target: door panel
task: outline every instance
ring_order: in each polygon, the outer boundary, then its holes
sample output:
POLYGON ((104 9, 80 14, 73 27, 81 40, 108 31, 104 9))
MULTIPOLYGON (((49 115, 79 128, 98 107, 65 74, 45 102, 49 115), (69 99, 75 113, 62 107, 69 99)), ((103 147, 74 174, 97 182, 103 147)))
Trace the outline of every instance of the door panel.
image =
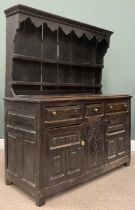
POLYGON ((50 185, 58 183, 68 179, 74 177, 81 175, 83 172, 83 148, 80 144, 83 131, 82 127, 81 125, 77 125, 75 126, 70 126, 58 128, 50 129, 47 130, 47 139, 49 150, 49 154, 48 158, 49 164, 48 163, 49 168, 48 171, 47 184, 50 185))
POLYGON ((109 162, 115 160, 117 157, 117 136, 113 136, 113 137, 107 139, 106 142, 107 156, 107 161, 109 162))
POLYGON ((70 175, 81 175, 82 171, 83 158, 82 154, 82 150, 80 146, 78 147, 79 146, 74 146, 74 148, 67 149, 67 174, 70 175))
POLYGON ((128 121, 129 121, 128 115, 113 115, 115 116, 110 116, 106 118, 106 127, 105 132, 106 140, 106 144, 105 148, 106 152, 106 162, 110 162, 127 154, 129 145, 130 144, 129 139, 129 134, 128 129, 129 131, 129 125, 128 121))
POLYGON ((102 165, 103 163, 103 159, 104 141, 104 136, 103 123, 101 122, 97 123, 93 123, 89 124, 86 125, 86 148, 87 152, 86 169, 88 171, 92 169, 92 168, 96 168, 102 165))
POLYGON ((125 155, 127 151, 127 141, 126 134, 119 136, 118 139, 118 146, 117 144, 118 148, 118 156, 125 155))
POLYGON ((59 151, 61 150, 53 152, 52 152, 50 156, 51 164, 51 175, 50 180, 55 180, 65 176, 65 164, 64 166, 65 159, 65 155, 64 151, 59 151))

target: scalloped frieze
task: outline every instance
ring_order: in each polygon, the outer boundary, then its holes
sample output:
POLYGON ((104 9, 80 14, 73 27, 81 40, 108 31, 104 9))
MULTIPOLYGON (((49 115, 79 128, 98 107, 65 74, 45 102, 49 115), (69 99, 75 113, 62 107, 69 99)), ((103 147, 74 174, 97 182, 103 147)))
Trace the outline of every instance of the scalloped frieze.
POLYGON ((61 24, 63 23, 59 22, 52 21, 48 19, 44 19, 32 16, 26 15, 27 14, 23 14, 19 15, 18 23, 19 22, 18 26, 20 27, 21 22, 26 21, 26 19, 30 18, 32 23, 36 26, 34 27, 39 27, 43 25, 43 24, 47 24, 51 31, 54 31, 59 29, 57 28, 61 28, 63 32, 67 35, 71 33, 71 31, 74 31, 77 37, 79 38, 85 34, 86 37, 90 40, 94 37, 96 37, 97 41, 100 42, 104 39, 105 40, 107 41, 105 42, 109 42, 109 37, 103 35, 90 31, 86 30, 82 28, 80 28, 76 26, 75 27, 70 25, 65 24, 67 23, 61 24))

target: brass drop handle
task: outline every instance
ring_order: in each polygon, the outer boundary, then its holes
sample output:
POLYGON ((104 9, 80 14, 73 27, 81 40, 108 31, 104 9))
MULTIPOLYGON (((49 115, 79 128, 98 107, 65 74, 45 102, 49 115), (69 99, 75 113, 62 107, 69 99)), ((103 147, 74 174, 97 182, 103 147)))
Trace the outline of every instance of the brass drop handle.
POLYGON ((94 112, 98 113, 96 112, 98 112, 98 108, 94 108, 94 112))
POLYGON ((81 146, 85 146, 85 141, 83 140, 80 142, 81 146))
POLYGON ((111 111, 113 108, 112 104, 110 107, 111 111))
POLYGON ((56 116, 56 111, 52 111, 52 115, 55 116, 56 116))

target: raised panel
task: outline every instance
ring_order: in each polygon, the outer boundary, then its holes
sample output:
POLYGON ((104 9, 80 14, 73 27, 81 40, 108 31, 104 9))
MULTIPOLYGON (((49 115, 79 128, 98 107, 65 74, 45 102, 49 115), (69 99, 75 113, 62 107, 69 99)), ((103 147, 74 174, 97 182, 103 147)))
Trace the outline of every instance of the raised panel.
POLYGON ((86 135, 87 143, 87 170, 91 170, 89 169, 94 168, 103 164, 103 155, 104 141, 104 137, 103 124, 101 123, 94 123, 90 125, 87 125, 87 131, 86 135))
POLYGON ((35 130, 36 125, 35 116, 17 115, 19 114, 17 114, 12 112, 8 112, 7 119, 7 126, 15 127, 17 128, 29 130, 35 130))
POLYGON ((71 175, 71 174, 75 176, 75 175, 79 175, 82 171, 83 163, 82 157, 83 158, 81 153, 82 151, 80 147, 76 147, 76 148, 69 149, 67 152, 67 174, 70 175, 71 175))
POLYGON ((117 156, 117 146, 116 148, 117 144, 117 139, 115 136, 114 138, 108 139, 107 142, 107 160, 110 161, 114 160, 117 156))
POLYGON ((17 156, 16 160, 17 172, 17 176, 20 178, 24 177, 23 176, 23 165, 24 155, 23 148, 24 150, 23 145, 23 138, 22 137, 18 139, 16 146, 16 158, 17 156))
POLYGON ((9 133, 8 136, 8 170, 9 168, 12 172, 16 173, 16 137, 9 133))
POLYGON ((8 101, 8 104, 7 102, 6 107, 9 113, 15 113, 17 115, 22 115, 30 117, 35 117, 37 114, 37 104, 31 103, 27 103, 22 101, 20 102, 8 101))
POLYGON ((7 132, 8 134, 7 138, 8 154, 8 169, 18 177, 18 179, 21 179, 32 182, 33 184, 35 181, 35 141, 36 137, 34 133, 27 132, 23 130, 20 130, 12 128, 7 128, 7 132))
POLYGON ((32 142, 25 140, 24 143, 24 172, 23 176, 24 174, 24 179, 25 179, 33 183, 35 182, 35 144, 32 142))
POLYGON ((50 179, 52 180, 54 179, 58 179, 64 176, 65 176, 64 161, 64 151, 60 151, 56 152, 53 152, 51 155, 51 175, 50 179))
POLYGON ((126 135, 121 135, 123 136, 119 136, 118 139, 118 156, 124 155, 127 151, 125 150, 127 150, 126 139, 126 135))

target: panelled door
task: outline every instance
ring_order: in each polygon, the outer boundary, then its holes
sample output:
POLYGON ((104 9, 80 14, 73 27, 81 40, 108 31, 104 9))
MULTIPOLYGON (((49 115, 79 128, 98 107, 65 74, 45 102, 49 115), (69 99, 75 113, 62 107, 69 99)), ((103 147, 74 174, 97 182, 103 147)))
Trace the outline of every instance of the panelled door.
POLYGON ((83 133, 83 129, 81 125, 74 125, 76 126, 71 126, 56 128, 48 129, 47 132, 47 141, 49 149, 48 160, 48 168, 47 183, 48 185, 52 185, 74 177, 80 176, 83 172, 84 147, 81 146, 81 142, 83 133))
POLYGON ((127 114, 122 114, 124 115, 115 115, 106 117, 106 124, 105 133, 106 139, 105 137, 106 143, 105 142, 106 157, 106 161, 107 163, 112 161, 125 155, 126 155, 129 149, 130 142, 129 141, 129 131, 128 133, 129 124, 128 126, 129 119, 127 114))
POLYGON ((86 124, 86 171, 88 172, 94 170, 96 170, 96 168, 101 166, 103 165, 103 161, 104 143, 104 136, 103 123, 101 122, 98 122, 94 123, 86 124))
POLYGON ((104 164, 104 141, 104 108, 103 103, 93 103, 95 104, 90 104, 86 105, 86 109, 85 122, 86 120, 85 127, 85 141, 86 145, 85 149, 86 157, 85 161, 86 163, 86 173, 88 173, 94 170, 95 170, 104 164))

